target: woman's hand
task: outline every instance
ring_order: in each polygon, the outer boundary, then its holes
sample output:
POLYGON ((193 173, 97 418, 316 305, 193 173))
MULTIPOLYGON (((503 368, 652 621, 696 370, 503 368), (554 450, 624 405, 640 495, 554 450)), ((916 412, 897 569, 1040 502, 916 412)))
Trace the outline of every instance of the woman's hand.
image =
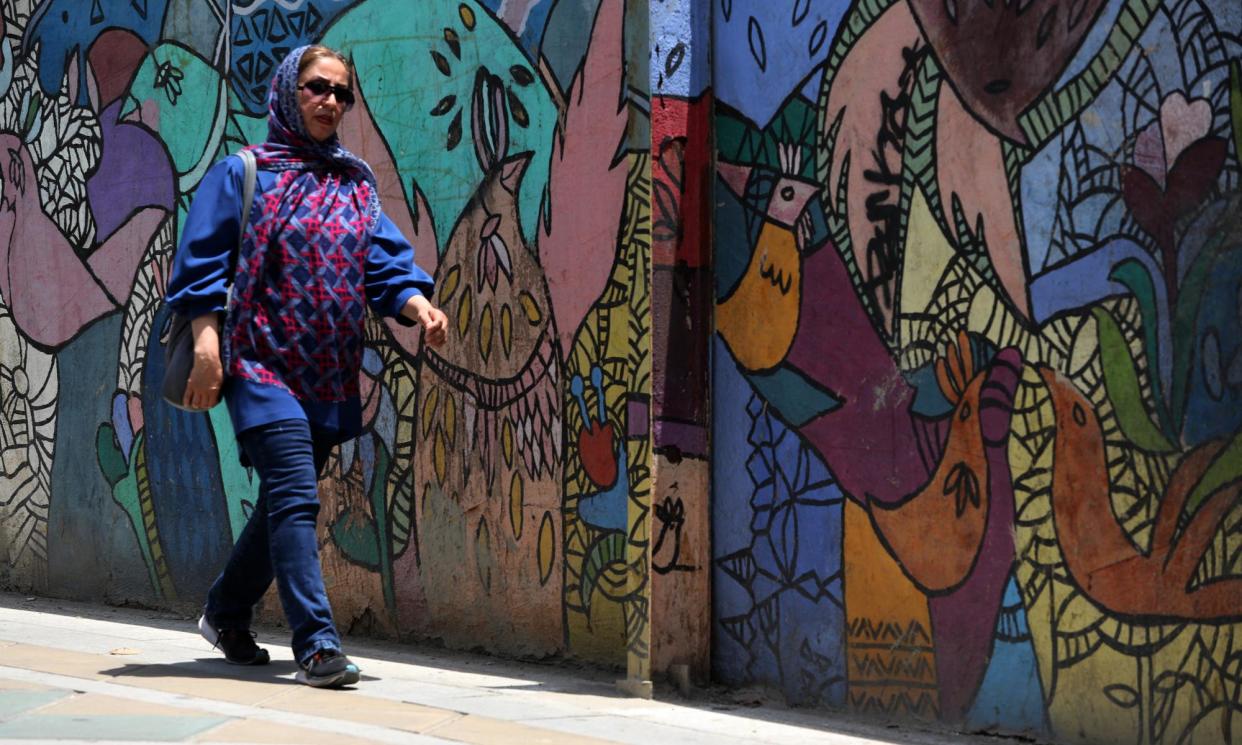
POLYGON ((197 317, 191 322, 194 339, 194 364, 187 383, 182 405, 195 410, 208 410, 219 402, 223 378, 223 368, 220 354, 219 319, 215 313, 197 317))
POLYGON ((426 297, 420 294, 410 298, 402 312, 404 316, 416 321, 422 326, 425 343, 432 347, 440 347, 447 339, 448 320, 445 313, 431 304, 426 297))

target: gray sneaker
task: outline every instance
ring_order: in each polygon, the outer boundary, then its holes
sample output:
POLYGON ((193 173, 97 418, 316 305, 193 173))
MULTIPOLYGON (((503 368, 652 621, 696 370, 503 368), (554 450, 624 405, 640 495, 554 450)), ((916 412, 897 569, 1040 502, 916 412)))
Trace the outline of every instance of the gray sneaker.
POLYGON ((260 665, 267 664, 270 658, 268 652, 255 644, 255 633, 245 629, 217 629, 203 614, 198 621, 198 628, 204 639, 223 652, 228 663, 238 665, 260 665))
POLYGON ((360 669, 339 650, 327 648, 315 653, 306 663, 302 664, 297 676, 297 681, 313 687, 334 688, 356 684, 360 679, 360 669))

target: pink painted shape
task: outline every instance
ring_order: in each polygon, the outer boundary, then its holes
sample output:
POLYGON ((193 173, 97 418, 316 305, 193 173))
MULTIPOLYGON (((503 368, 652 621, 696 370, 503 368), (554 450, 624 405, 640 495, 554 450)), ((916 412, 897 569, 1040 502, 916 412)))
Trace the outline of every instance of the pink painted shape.
POLYGON ((127 401, 127 409, 132 432, 136 435, 141 432, 144 426, 144 419, 142 411, 142 400, 140 395, 130 394, 127 401))
POLYGON ((1168 165, 1165 159, 1165 150, 1159 121, 1153 121, 1139 133, 1136 139, 1134 153, 1134 164, 1148 174, 1156 181, 1163 191, 1166 184, 1166 176, 1168 165))
POLYGON ((818 185, 788 177, 782 177, 777 183, 770 200, 768 210, 768 217, 779 225, 792 229, 809 201, 819 190, 818 185))
POLYGON ((1194 142, 1208 135, 1211 129, 1212 111, 1209 101, 1202 99, 1187 100, 1181 91, 1174 91, 1162 102, 1160 110, 1160 123, 1163 137, 1166 168, 1172 169, 1179 155, 1194 142))
POLYGON ((4 269, 0 276, 0 289, 19 329, 36 344, 46 347, 56 347, 69 340, 87 324, 117 307, 87 270, 74 248, 42 209, 33 164, 25 147, 15 136, 0 134, 0 162, 5 176, 0 204, 0 260, 4 269))
POLYGON ((599 297, 611 273, 617 251, 617 233, 625 194, 627 169, 624 161, 613 162, 625 132, 628 117, 623 102, 623 59, 622 38, 624 11, 622 0, 604 0, 600 5, 583 67, 575 75, 568 94, 564 128, 555 139, 549 175, 550 223, 543 223, 539 243, 542 266, 545 270, 562 350, 571 350, 574 334, 584 316, 599 297))
POLYGON ((991 263, 1006 295, 1017 312, 1029 319, 1030 311, 1026 271, 999 137, 989 131, 965 109, 950 86, 942 86, 938 104, 937 139, 937 172, 942 204, 948 221, 959 241, 964 237, 957 234, 951 211, 952 195, 957 195, 970 230, 975 231, 981 218, 991 263))
POLYGON ((119 304, 124 305, 128 300, 134 283, 136 269, 153 236, 168 214, 162 209, 152 207, 141 210, 111 235, 106 242, 92 253, 87 263, 97 279, 119 304))
POLYGON ((753 169, 749 166, 720 162, 717 165, 717 174, 724 182, 732 194, 740 199, 744 197, 747 182, 753 169))
MULTIPOLYGON (((889 202, 897 205, 898 195, 893 187, 885 187, 868 181, 864 176, 865 171, 877 169, 875 153, 876 137, 885 117, 881 104, 881 91, 895 99, 900 93, 899 79, 905 66, 901 50, 925 44, 907 3, 896 3, 887 10, 857 42, 846 57, 834 79, 827 105, 826 123, 830 127, 840 115, 842 121, 833 152, 833 161, 825 191, 832 208, 846 212, 855 261, 867 280, 872 277, 867 252, 868 242, 875 233, 875 226, 867 215, 867 200, 870 195, 887 190, 889 202), (836 203, 841 172, 847 155, 850 163, 847 185, 847 201, 844 207, 836 203)), ((885 154, 889 172, 900 174, 901 163, 894 150, 885 154)), ((887 330, 891 330, 893 307, 881 307, 880 312, 887 330)))
MULTIPOLYGON (((343 119, 339 131, 342 144, 367 161, 376 177, 381 201, 385 213, 414 246, 416 264, 434 277, 438 262, 438 246, 429 205, 415 183, 411 185, 413 199, 418 218, 416 223, 407 204, 405 191, 399 173, 387 144, 377 127, 367 105, 365 90, 355 75, 351 85, 359 92, 358 101, 351 114, 343 119)), ((411 355, 417 355, 421 342, 421 328, 402 325, 391 319, 385 319, 385 323, 397 344, 411 355)))

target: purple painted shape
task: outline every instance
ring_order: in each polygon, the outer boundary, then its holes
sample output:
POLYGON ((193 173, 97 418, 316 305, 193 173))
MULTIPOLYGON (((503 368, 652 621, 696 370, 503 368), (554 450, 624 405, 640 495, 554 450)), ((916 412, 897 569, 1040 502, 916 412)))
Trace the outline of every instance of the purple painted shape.
POLYGON ((103 242, 130 219, 136 211, 145 207, 158 207, 171 212, 175 202, 173 170, 169 157, 155 136, 142 126, 119 121, 118 116, 123 99, 119 99, 104 110, 100 116, 102 143, 99 166, 87 184, 88 201, 96 224, 98 241, 103 242))
POLYGON ((814 288, 802 296, 799 327, 787 359, 810 378, 834 391, 843 402, 839 408, 804 425, 800 431, 825 459, 844 491, 862 505, 870 499, 883 503, 896 503, 925 484, 931 470, 922 462, 910 410, 914 397, 861 303, 835 245, 829 245, 804 259, 803 288, 814 288))
POLYGON ((986 673, 993 636, 1005 588, 1015 556, 1013 533, 1015 514, 1012 477, 1007 456, 1007 446, 1015 393, 1021 376, 1022 358, 1018 350, 1007 348, 998 353, 989 370, 979 399, 979 414, 985 455, 988 465, 988 519, 982 545, 971 573, 963 584, 947 595, 930 597, 929 602, 936 651, 941 713, 945 721, 961 721, 986 673))
POLYGON ((650 433, 650 404, 647 398, 630 398, 627 403, 627 438, 646 438, 650 433))
POLYGON ((134 435, 130 421, 128 406, 128 396, 124 393, 116 393, 113 399, 112 412, 112 423, 115 434, 125 460, 129 462, 134 435))
POLYGON ((657 419, 654 425, 653 437, 654 447, 658 450, 662 448, 676 447, 683 457, 705 458, 707 454, 707 430, 703 425, 690 423, 657 419))

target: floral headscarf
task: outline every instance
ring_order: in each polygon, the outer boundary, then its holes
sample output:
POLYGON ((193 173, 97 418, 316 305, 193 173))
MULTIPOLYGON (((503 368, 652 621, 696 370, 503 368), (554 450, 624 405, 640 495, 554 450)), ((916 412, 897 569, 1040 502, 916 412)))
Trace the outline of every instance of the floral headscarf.
POLYGON ((273 76, 268 99, 268 137, 267 142, 248 148, 254 152, 259 168, 271 171, 300 171, 323 166, 334 166, 350 172, 352 177, 348 181, 342 180, 341 188, 357 184, 358 180, 366 181, 370 186, 365 212, 372 230, 376 224, 380 214, 380 203, 376 179, 369 165, 361 158, 344 148, 335 134, 324 142, 315 141, 307 131, 299 105, 298 77, 301 58, 309 46, 302 46, 291 51, 281 62, 273 76))
POLYGON ((266 143, 250 147, 261 170, 278 173, 274 184, 257 193, 249 209, 251 218, 241 244, 233 289, 233 310, 226 317, 224 354, 229 375, 286 389, 301 400, 340 401, 357 396, 367 302, 364 291, 365 263, 370 240, 381 214, 374 173, 364 161, 341 146, 336 136, 319 143, 308 134, 298 102, 298 64, 307 46, 292 51, 281 63, 273 78, 269 101, 269 134, 266 143))

